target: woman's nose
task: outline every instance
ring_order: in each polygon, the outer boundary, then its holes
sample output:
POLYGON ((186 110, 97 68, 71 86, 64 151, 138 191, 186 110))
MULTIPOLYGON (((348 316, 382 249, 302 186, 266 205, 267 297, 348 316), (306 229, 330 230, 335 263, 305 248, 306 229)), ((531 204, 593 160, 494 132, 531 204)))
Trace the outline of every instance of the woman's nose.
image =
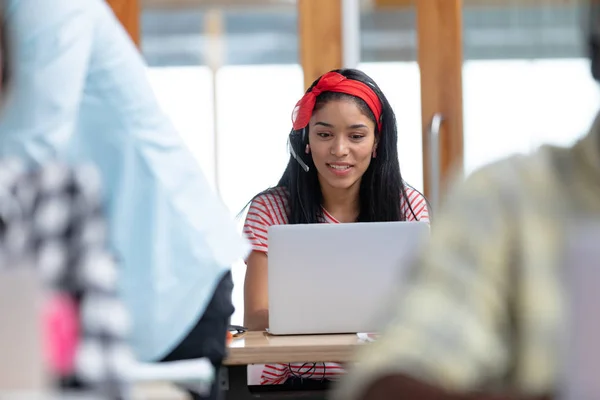
POLYGON ((330 149, 331 155, 338 157, 343 157, 347 155, 348 153, 348 144, 346 138, 342 137, 338 137, 332 142, 331 151, 330 149))

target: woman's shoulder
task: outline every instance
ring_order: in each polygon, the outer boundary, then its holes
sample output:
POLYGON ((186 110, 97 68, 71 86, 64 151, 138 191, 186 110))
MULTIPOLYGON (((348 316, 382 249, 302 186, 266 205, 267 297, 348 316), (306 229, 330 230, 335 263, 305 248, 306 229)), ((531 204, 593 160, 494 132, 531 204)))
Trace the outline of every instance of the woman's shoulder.
POLYGON ((424 201, 425 199, 424 195, 418 190, 413 187, 413 186, 406 184, 405 185, 405 191, 408 198, 410 202, 417 201, 424 201))
POLYGON ((270 221, 274 224, 279 223, 286 223, 289 204, 289 191, 284 187, 277 186, 279 187, 274 187, 258 194, 252 201, 248 213, 261 217, 264 221, 270 221))
POLYGON ((413 187, 405 183, 405 195, 401 195, 401 209, 403 213, 408 221, 429 221, 429 208, 428 203, 424 195, 419 191, 413 187))
POLYGON ((254 204, 266 208, 281 207, 286 208, 288 204, 289 200, 289 193, 287 188, 278 186, 266 190, 262 192, 255 196, 251 203, 251 208, 254 204))

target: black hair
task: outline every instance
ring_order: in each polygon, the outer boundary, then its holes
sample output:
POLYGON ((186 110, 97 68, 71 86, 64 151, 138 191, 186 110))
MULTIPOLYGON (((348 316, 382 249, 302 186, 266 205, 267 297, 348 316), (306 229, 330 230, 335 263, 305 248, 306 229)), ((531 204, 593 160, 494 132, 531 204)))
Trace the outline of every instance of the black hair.
POLYGON ((584 23, 584 27, 587 43, 588 56, 589 56, 592 75, 596 81, 600 81, 600 2, 597 0, 590 0, 587 8, 584 8, 584 12, 585 18, 584 23))
MULTIPOLYGON (((0 67, 1 71, 0 78, 0 82, 2 85, 2 89, 5 90, 5 86, 8 81, 9 69, 8 58, 8 44, 6 24, 0 22, 0 67)), ((4 9, 0 8, 0 21, 4 15, 4 9)))
MULTIPOLYGON (((357 222, 405 221, 407 216, 401 211, 401 199, 405 200, 409 211, 417 218, 411 206, 406 191, 407 186, 403 181, 399 165, 397 145, 398 135, 395 115, 387 99, 374 81, 363 72, 355 69, 334 70, 347 78, 359 81, 369 86, 379 98, 382 106, 381 125, 381 133, 376 128, 377 156, 372 159, 361 180, 359 192, 359 211, 357 222)), ((315 166, 310 155, 305 155, 305 149, 308 142, 308 126, 300 130, 292 130, 289 136, 289 144, 292 152, 286 168, 277 185, 258 194, 254 198, 278 188, 286 188, 289 197, 288 224, 296 224, 317 223, 323 221, 323 198, 315 166), (309 168, 306 172, 295 157, 299 158, 309 168)), ((377 125, 374 114, 362 99, 348 94, 333 92, 323 92, 316 98, 315 111, 331 100, 349 99, 355 103, 363 113, 377 125)), ((308 88, 307 93, 318 83, 318 79, 308 88)))

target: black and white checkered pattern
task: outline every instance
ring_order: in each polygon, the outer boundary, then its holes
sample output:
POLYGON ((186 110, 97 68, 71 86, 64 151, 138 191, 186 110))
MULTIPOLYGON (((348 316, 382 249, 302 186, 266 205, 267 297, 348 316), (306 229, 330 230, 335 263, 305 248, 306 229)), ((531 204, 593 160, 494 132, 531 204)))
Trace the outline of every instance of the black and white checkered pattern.
POLYGON ((18 160, 0 161, 0 267, 6 268, 15 265, 36 265, 51 290, 69 294, 76 300, 79 308, 81 334, 77 351, 75 375, 62 378, 63 385, 89 389, 107 398, 120 398, 124 387, 126 370, 131 367, 133 357, 127 342, 129 327, 128 314, 117 296, 117 272, 114 260, 107 250, 107 227, 104 220, 101 202, 101 185, 99 176, 92 167, 72 169, 55 162, 29 172, 18 160))

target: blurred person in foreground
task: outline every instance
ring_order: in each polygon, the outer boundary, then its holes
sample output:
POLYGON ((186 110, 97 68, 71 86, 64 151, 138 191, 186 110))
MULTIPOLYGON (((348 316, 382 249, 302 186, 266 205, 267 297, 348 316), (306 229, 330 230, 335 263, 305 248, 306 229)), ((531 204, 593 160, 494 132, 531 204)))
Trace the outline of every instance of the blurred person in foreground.
MULTIPOLYGON (((563 269, 569 229, 578 221, 600 217, 600 118, 597 118, 588 134, 569 148, 544 146, 530 156, 515 156, 482 168, 452 190, 433 223, 431 240, 422 253, 389 325, 377 341, 360 349, 357 364, 342 381, 332 397, 336 400, 447 399, 547 399, 555 397, 560 391, 565 366, 561 354, 567 317, 563 269)), ((600 81, 600 9, 596 2, 590 8, 591 22, 588 37, 593 77, 600 81)))
MULTIPOLYGON (((228 211, 218 198, 167 117, 160 108, 148 80, 146 66, 139 52, 104 0, 6 0, 1 3, 3 79, 0 125, 0 157, 18 157, 35 166, 57 159, 77 164, 82 161, 92 161, 101 172, 108 214, 111 244, 123 268, 119 273, 119 288, 132 319, 132 347, 140 361, 168 361, 208 357, 217 369, 225 355, 225 340, 230 316, 233 312, 230 264, 246 255, 247 244, 239 234, 228 211)), ((217 398, 216 381, 210 398, 217 398)))

